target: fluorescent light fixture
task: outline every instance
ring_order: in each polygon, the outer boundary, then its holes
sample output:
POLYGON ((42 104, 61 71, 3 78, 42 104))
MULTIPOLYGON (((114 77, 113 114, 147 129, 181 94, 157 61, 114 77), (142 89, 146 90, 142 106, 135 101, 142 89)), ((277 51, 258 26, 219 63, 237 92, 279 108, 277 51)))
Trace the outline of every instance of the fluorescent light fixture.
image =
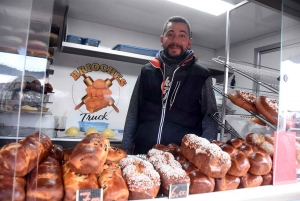
POLYGON ((234 7, 235 6, 231 4, 223 1, 221 0, 167 0, 181 5, 182 5, 199 10, 213 15, 218 16, 224 13, 228 10, 234 7))

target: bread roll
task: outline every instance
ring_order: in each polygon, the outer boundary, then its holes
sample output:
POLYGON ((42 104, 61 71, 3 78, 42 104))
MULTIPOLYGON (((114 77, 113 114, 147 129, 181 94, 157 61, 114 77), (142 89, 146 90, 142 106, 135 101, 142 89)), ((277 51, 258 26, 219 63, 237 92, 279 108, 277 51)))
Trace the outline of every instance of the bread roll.
POLYGON ((149 162, 136 157, 129 157, 121 159, 120 163, 119 163, 122 169, 122 173, 123 177, 124 178, 129 190, 129 200, 148 199, 152 199, 156 197, 158 193, 160 186, 160 177, 158 173, 154 170, 153 166, 149 162))
POLYGON ((234 90, 229 93, 228 92, 228 97, 231 101, 234 104, 246 110, 252 111, 253 112, 257 114, 258 112, 256 108, 255 102, 256 98, 253 94, 248 92, 238 90, 234 90))
POLYGON ((182 169, 189 175, 191 172, 196 171, 199 169, 192 163, 188 161, 184 162, 186 163, 180 164, 182 165, 182 169))
POLYGON ((25 187, 26 183, 25 178, 21 177, 15 177, 3 175, 0 175, 0 200, 3 201, 24 201, 25 199, 25 187))
POLYGON ((263 181, 261 185, 261 186, 266 185, 271 185, 273 182, 273 173, 271 170, 268 174, 264 175, 262 175, 263 181))
POLYGON ((260 119, 256 117, 253 117, 249 120, 252 122, 258 124, 262 126, 266 126, 266 123, 261 120, 260 119))
POLYGON ((86 189, 97 189, 99 188, 98 184, 97 177, 95 174, 91 174, 87 175, 77 174, 71 170, 69 166, 69 162, 66 162, 62 167, 63 176, 64 190, 64 201, 75 201, 76 199, 76 192, 77 190, 86 189))
POLYGON ((27 184, 26 201, 49 201, 47 200, 56 201, 62 201, 64 193, 63 191, 63 187, 62 174, 60 164, 57 160, 51 157, 48 157, 41 161, 38 166, 33 169, 30 173, 27 178, 27 184))
POLYGON ((271 99, 265 96, 258 96, 255 101, 255 104, 259 114, 261 114, 271 123, 275 125, 277 125, 278 113, 278 101, 276 100, 271 99))
POLYGON ((188 175, 190 179, 189 194, 197 194, 211 192, 214 190, 215 186, 215 181, 213 178, 209 177, 202 173, 198 170, 194 171, 193 171, 188 175))
POLYGON ((238 148, 238 150, 242 151, 245 155, 247 157, 254 152, 253 151, 253 150, 251 145, 247 144, 245 145, 243 145, 238 148))
POLYGON ((250 173, 247 173, 247 174, 241 177, 240 178, 240 183, 239 188, 248 188, 260 186, 263 180, 262 176, 254 175, 250 173))
POLYGON ((129 196, 129 191, 125 182, 125 181, 122 176, 121 167, 116 163, 106 163, 103 170, 98 179, 98 183, 101 189, 102 187, 103 189, 103 200, 108 201, 127 201, 129 196))
POLYGON ((122 158, 126 158, 127 157, 127 153, 123 150, 117 147, 114 147, 110 146, 108 150, 108 154, 106 160, 105 164, 106 163, 110 163, 112 162, 119 163, 119 162, 122 158))
POLYGON ((87 136, 78 143, 75 147, 72 153, 69 158, 69 165, 72 171, 73 171, 78 174, 97 174, 101 173, 108 154, 108 149, 110 145, 109 140, 102 134, 94 133, 87 136))
POLYGON ((267 155, 259 152, 255 152, 250 155, 249 155, 248 159, 250 163, 250 167, 249 172, 250 173, 254 175, 264 175, 269 173, 272 167, 272 162, 270 156, 267 155))
POLYGON ((246 142, 244 139, 240 138, 234 138, 229 140, 225 143, 231 145, 232 147, 236 149, 241 146, 247 143, 246 142))
POLYGON ((66 149, 64 150, 63 161, 68 161, 70 156, 72 153, 74 149, 75 148, 68 148, 70 149, 66 149))
POLYGON ((193 134, 188 134, 183 137, 181 147, 181 151, 183 155, 199 169, 203 173, 210 177, 217 178, 221 178, 225 176, 231 165, 230 155, 227 153, 221 150, 221 148, 215 144, 211 143, 207 140, 203 138, 197 136, 193 134))
POLYGON ((240 178, 238 177, 233 176, 228 174, 226 174, 225 177, 220 178, 216 178, 215 181, 215 191, 219 191, 232 190, 237 189, 240 183, 240 178))
POLYGON ((1 174, 5 175, 21 177, 25 176, 28 173, 43 159, 48 155, 52 146, 52 142, 48 136, 41 134, 38 131, 37 133, 30 135, 23 139, 18 142, 11 143, 6 145, 1 148, 0 153, 0 170, 1 174))

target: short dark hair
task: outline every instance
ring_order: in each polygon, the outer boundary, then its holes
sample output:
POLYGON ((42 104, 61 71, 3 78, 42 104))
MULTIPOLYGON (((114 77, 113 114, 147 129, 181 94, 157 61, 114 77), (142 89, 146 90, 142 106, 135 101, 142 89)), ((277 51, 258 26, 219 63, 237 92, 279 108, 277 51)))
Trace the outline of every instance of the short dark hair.
POLYGON ((172 16, 174 17, 170 17, 165 23, 163 29, 163 34, 162 32, 163 36, 165 32, 167 27, 168 23, 172 22, 179 23, 179 22, 181 23, 185 23, 187 25, 189 34, 189 38, 191 38, 191 28, 190 24, 184 17, 178 16, 172 16))

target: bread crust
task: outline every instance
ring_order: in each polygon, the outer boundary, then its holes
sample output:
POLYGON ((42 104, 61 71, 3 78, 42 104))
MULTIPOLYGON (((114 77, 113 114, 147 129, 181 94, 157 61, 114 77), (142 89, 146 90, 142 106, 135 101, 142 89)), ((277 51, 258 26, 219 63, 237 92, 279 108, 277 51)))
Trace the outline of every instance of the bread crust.
POLYGON ((251 93, 243 91, 238 90, 234 90, 229 93, 228 92, 228 97, 231 101, 234 104, 246 110, 252 111, 253 112, 257 114, 258 113, 257 109, 255 105, 255 102, 256 96, 255 96, 251 93))
POLYGON ((278 101, 271 99, 265 96, 258 96, 255 101, 255 104, 259 114, 262 114, 268 121, 274 125, 277 125, 278 113, 278 101))

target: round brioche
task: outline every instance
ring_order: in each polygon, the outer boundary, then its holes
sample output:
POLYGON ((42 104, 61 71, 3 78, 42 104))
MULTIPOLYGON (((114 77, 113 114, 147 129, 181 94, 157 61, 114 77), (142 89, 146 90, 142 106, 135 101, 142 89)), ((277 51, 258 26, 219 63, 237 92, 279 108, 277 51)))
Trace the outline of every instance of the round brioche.
POLYGON ((273 182, 273 172, 272 171, 267 174, 265 175, 262 175, 263 181, 261 185, 261 186, 266 185, 271 185, 273 182))
POLYGON ((250 167, 249 172, 250 173, 254 175, 264 175, 269 173, 272 167, 272 162, 269 156, 268 155, 257 152, 253 152, 248 158, 248 159, 250 163, 250 167))
POLYGON ((232 175, 233 176, 240 177, 246 174, 248 171, 250 167, 250 165, 249 161, 245 155, 244 156, 243 152, 237 152, 231 156, 231 166, 229 170, 228 169, 228 174, 232 175))
POLYGON ((255 104, 259 114, 261 114, 271 123, 275 125, 277 125, 278 113, 278 101, 276 100, 271 99, 265 96, 258 96, 255 101, 255 104))
POLYGON ((215 181, 215 187, 214 191, 219 191, 232 190, 237 189, 240 183, 240 178, 238 177, 233 176, 228 174, 226 174, 225 177, 220 178, 216 178, 215 181))
POLYGON ((262 176, 258 175, 255 175, 248 173, 247 174, 241 177, 240 178, 240 183, 239 188, 248 188, 260 186, 263 180, 262 176))
POLYGON ((247 144, 241 146, 237 149, 241 151, 245 154, 246 158, 247 157, 254 152, 253 151, 253 150, 251 145, 247 144))
POLYGON ((195 194, 211 192, 214 190, 215 186, 215 181, 213 178, 209 177, 201 172, 199 171, 194 171, 189 174, 189 175, 191 182, 191 183, 189 187, 189 194, 195 194))
POLYGON ((229 140, 225 143, 230 145, 234 148, 237 148, 247 143, 246 142, 244 139, 240 138, 234 138, 229 140))
POLYGON ((162 144, 155 144, 153 147, 153 148, 158 150, 165 151, 169 148, 168 147, 162 144))
POLYGON ((256 108, 255 103, 256 96, 248 92, 237 90, 232 90, 228 95, 228 97, 231 101, 234 104, 246 110, 252 111, 252 112, 256 113, 258 112, 256 108))

